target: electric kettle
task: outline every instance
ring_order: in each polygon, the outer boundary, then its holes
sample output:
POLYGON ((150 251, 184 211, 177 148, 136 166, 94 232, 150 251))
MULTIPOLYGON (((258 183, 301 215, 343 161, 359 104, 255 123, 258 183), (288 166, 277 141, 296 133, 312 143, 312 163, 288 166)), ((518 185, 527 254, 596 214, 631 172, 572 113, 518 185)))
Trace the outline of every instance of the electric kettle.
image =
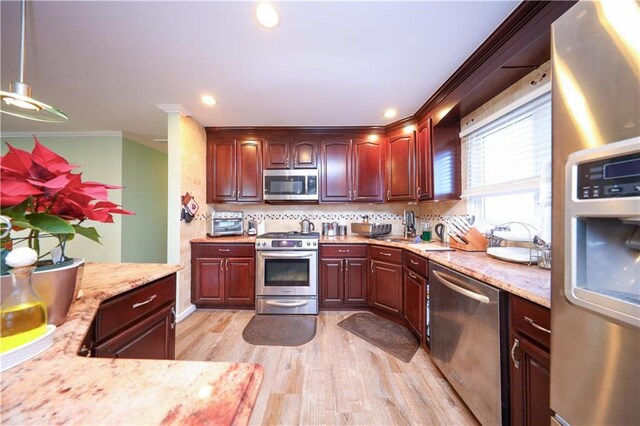
POLYGON ((301 233, 304 234, 309 234, 311 230, 315 230, 315 226, 314 225, 310 220, 305 218, 300 222, 301 228, 301 233))
POLYGON ((439 223, 435 225, 434 230, 436 234, 440 239, 440 240, 444 245, 448 245, 449 243, 449 237, 448 226, 446 222, 442 223, 439 223))

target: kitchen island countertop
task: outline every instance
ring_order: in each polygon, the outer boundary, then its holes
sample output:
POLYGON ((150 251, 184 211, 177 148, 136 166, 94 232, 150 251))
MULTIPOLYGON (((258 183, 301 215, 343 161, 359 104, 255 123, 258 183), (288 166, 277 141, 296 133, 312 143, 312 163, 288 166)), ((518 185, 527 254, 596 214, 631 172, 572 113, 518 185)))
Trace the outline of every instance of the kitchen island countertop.
POLYGON ((67 321, 55 330, 53 346, 34 359, 25 362, 2 373, 1 407, 1 420, 3 424, 201 424, 247 424, 263 378, 263 367, 253 364, 157 360, 90 358, 79 357, 77 353, 101 301, 176 272, 182 268, 178 265, 156 264, 123 264, 89 263, 85 266, 81 287, 81 297, 73 303, 67 321))
MULTIPOLYGON (((496 259, 483 252, 447 251, 438 252, 434 251, 428 252, 409 246, 411 239, 404 242, 396 241, 385 241, 381 239, 371 239, 356 235, 330 237, 320 236, 320 244, 370 244, 401 248, 410 251, 428 259, 506 291, 545 307, 550 308, 550 291, 551 275, 549 270, 542 269, 536 265, 519 264, 496 259)), ((228 236, 226 237, 204 237, 191 240, 192 243, 255 243, 255 237, 243 236, 228 236)), ((402 239, 397 236, 389 236, 395 239, 402 239)))

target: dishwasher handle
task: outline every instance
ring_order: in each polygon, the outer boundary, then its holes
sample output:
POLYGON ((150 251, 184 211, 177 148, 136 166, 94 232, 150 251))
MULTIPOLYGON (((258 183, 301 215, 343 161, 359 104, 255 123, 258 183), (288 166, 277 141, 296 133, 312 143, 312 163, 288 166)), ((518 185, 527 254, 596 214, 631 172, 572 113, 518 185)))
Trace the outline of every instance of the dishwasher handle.
POLYGON ((457 285, 452 282, 456 280, 455 278, 445 274, 437 271, 433 271, 433 273, 440 282, 450 289, 458 293, 475 300, 485 304, 489 304, 490 300, 487 296, 473 292, 473 291, 466 289, 457 285))

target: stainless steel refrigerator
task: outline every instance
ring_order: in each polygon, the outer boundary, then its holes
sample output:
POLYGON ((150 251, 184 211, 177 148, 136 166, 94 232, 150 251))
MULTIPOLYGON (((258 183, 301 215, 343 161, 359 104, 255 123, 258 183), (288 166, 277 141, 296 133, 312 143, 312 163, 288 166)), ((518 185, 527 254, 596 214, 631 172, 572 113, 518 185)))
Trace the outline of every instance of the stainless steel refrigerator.
POLYGON ((551 408, 556 414, 552 422, 575 425, 640 425, 640 31, 639 4, 634 0, 580 1, 552 25, 553 194, 552 211, 552 273, 551 408))

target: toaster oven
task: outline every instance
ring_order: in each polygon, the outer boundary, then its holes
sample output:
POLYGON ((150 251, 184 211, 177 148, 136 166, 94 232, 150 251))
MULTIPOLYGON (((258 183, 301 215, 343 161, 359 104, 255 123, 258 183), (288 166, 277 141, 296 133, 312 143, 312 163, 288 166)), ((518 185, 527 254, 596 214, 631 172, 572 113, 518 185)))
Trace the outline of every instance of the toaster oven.
POLYGON ((235 211, 219 211, 213 213, 211 220, 210 229, 207 235, 214 237, 219 236, 242 235, 244 230, 243 225, 243 212, 235 211))

